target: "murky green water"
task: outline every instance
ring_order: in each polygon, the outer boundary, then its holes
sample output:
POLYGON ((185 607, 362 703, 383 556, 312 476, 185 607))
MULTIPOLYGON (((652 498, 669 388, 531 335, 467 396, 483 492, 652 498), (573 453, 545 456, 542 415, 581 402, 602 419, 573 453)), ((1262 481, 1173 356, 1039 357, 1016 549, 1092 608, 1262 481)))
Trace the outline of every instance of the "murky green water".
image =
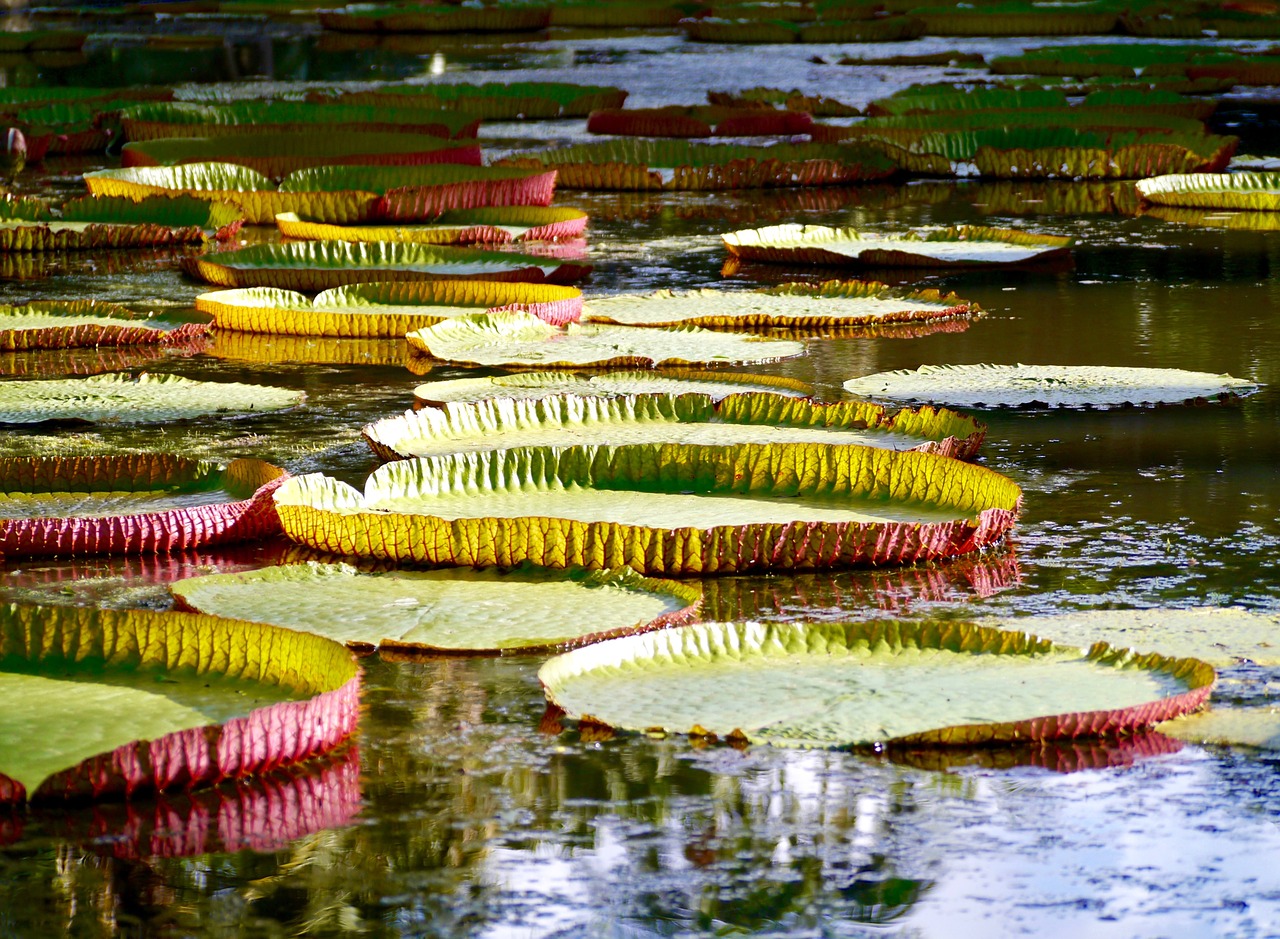
MULTIPOLYGON (((795 936, 1272 936, 1280 934, 1280 777, 1267 754, 1180 745, 1166 738, 956 755, 904 754, 899 764, 851 754, 693 747, 686 739, 585 739, 546 718, 534 658, 399 661, 368 659, 359 752, 311 772, 183 800, 0 818, 0 936, 458 936, 765 934, 795 936)), ((592 293, 721 284, 720 231, 786 220, 876 229, 977 222, 1078 237, 1073 270, 931 276, 918 281, 978 301, 990 314, 962 331, 811 340, 807 357, 758 370, 809 380, 832 399, 851 376, 927 363, 1007 362, 1155 366, 1226 372, 1268 384, 1261 393, 1232 406, 1082 413, 982 413, 991 426, 982 462, 1015 478, 1026 490, 1026 510, 1009 545, 981 557, 916 569, 725 580, 707 584, 710 615, 763 618, 1023 615, 1075 609, 1229 605, 1280 611, 1280 432, 1279 233, 1233 232, 1106 213, 1105 186, 1073 214, 1059 214, 1064 185, 929 183, 807 193, 656 196, 563 193, 556 201, 591 211, 592 293)), ((129 72, 111 42, 89 47, 83 72, 45 70, 44 80, 63 83, 253 77, 348 79, 447 73, 448 78, 539 77, 628 86, 634 105, 699 102, 705 90, 767 83, 865 101, 941 70, 856 70, 809 62, 869 47, 736 48, 686 45, 665 35, 470 45, 451 40, 338 48, 345 37, 296 38, 278 26, 274 42, 234 41, 214 56, 139 56, 129 72)), ((442 368, 421 379, 381 354, 264 341, 222 360, 206 355, 146 361, 139 367, 202 378, 270 383, 307 390, 308 406, 294 414, 130 430, 101 427, 23 430, 0 438, 4 452, 170 447, 191 455, 253 455, 359 482, 375 465, 357 428, 409 406, 416 383, 466 374, 442 368)), ((163 607, 163 584, 180 576, 270 564, 288 549, 269 545, 165 559, 0 565, 0 598, 163 607)), ((197 292, 161 257, 60 259, 50 267, 6 259, 0 299, 92 296, 189 315, 197 292)), ((1245 663, 1223 671, 1221 703, 1274 703, 1277 672, 1245 663)), ((84 160, 53 165, 30 185, 77 195, 84 160)), ((495 148, 502 133, 568 141, 582 137, 581 121, 557 127, 485 129, 495 148)), ((821 271, 744 267, 733 283, 823 278, 821 271)), ((908 50, 1008 48, 992 41, 921 40, 908 50)))

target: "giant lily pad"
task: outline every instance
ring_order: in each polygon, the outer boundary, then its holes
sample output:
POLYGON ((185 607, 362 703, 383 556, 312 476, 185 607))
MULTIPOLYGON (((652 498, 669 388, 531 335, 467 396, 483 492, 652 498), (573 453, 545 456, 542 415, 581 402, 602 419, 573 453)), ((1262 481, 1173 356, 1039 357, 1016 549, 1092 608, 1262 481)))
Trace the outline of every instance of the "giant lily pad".
POLYGON ((1171 174, 1139 180, 1135 185, 1143 200, 1160 205, 1202 208, 1247 210, 1273 212, 1280 210, 1280 174, 1263 172, 1242 172, 1227 174, 1171 174))
POLYGON ((717 190, 847 185, 887 178, 898 167, 876 149, 852 145, 781 144, 768 147, 693 143, 676 140, 620 140, 513 155, 500 163, 517 167, 554 167, 559 171, 558 182, 562 188, 596 190, 717 190))
MULTIPOLYGON (((122 306, 101 301, 37 301, 19 306, 0 306, 0 351, 42 350, 158 343, 178 345, 197 339, 208 331, 206 325, 193 323, 178 325, 157 323, 150 315, 137 314, 122 306)), ((1 369, 0 374, 13 374, 1 369)))
MULTIPOLYGON (((1218 667, 1233 665, 1245 661, 1265 666, 1280 666, 1280 616, 1235 608, 1156 609, 1082 611, 1037 617, 1034 622, 1036 632, 1057 642, 1088 646, 1100 641, 1116 647, 1155 646, 1171 656, 1196 658, 1218 667)), ((1032 621, 1021 618, 983 621, 983 625, 1020 630, 1032 621)))
POLYGON ((967 226, 925 232, 884 235, 812 225, 789 224, 722 234, 724 243, 731 256, 744 260, 771 263, 796 264, 932 267, 966 267, 992 265, 1021 265, 1043 263, 1066 257, 1074 240, 1070 237, 1033 234, 1017 230, 967 226))
POLYGON ((214 291, 196 297, 196 310, 210 314, 220 329, 262 333, 378 339, 402 339, 405 333, 438 323, 445 319, 498 309, 523 311, 559 325, 578 319, 583 305, 579 289, 560 285, 463 280, 384 282, 351 285, 324 291, 312 299, 294 291, 263 287, 214 291))
POLYGON ((399 109, 384 107, 251 100, 215 105, 175 102, 143 104, 122 112, 121 119, 127 140, 140 141, 171 137, 213 137, 304 132, 327 130, 336 135, 346 136, 367 133, 411 133, 455 139, 476 137, 480 120, 474 115, 412 107, 399 109))
POLYGON ((811 385, 785 377, 677 369, 643 371, 613 371, 606 373, 577 373, 569 371, 533 371, 494 376, 472 377, 431 382, 418 385, 414 391, 416 401, 427 406, 440 406, 451 403, 477 403, 493 398, 528 400, 563 394, 603 397, 646 394, 703 394, 716 401, 733 394, 756 391, 795 397, 808 397, 815 393, 811 385))
POLYGON ((424 6, 417 4, 393 4, 353 4, 320 13, 319 20, 323 28, 348 32, 428 33, 477 32, 514 32, 540 30, 550 25, 551 6, 530 4, 473 7, 455 6, 424 6))
MULTIPOLYGON (((332 97, 336 103, 391 108, 408 106, 457 111, 488 120, 538 119, 542 120, 586 116, 597 109, 622 107, 628 92, 612 87, 546 82, 493 82, 482 84, 432 82, 385 85, 369 90, 341 92, 332 97)), ((309 97, 318 98, 317 92, 309 97)))
POLYGON ((1212 667, 1200 661, 1113 650, 1102 643, 1087 651, 1058 646, 1032 636, 963 624, 886 624, 712 623, 607 642, 552 658, 538 671, 549 700, 576 718, 630 730, 676 732, 793 747, 879 747, 988 744, 1126 734, 1191 711, 1205 703, 1216 678, 1212 667))
POLYGON ((748 137, 808 134, 812 127, 812 120, 808 113, 762 107, 738 108, 711 106, 684 107, 669 106, 660 108, 616 109, 603 109, 592 112, 587 124, 587 132, 598 134, 655 137, 717 137, 740 136, 748 137))
POLYGON ((868 403, 819 404, 782 395, 756 392, 729 396, 717 401, 707 394, 651 395, 621 398, 587 397, 567 395, 531 400, 500 399, 417 410, 367 425, 362 432, 374 453, 385 460, 531 446, 562 446, 582 444, 796 442, 869 445, 901 450, 912 449, 966 459, 976 454, 986 430, 980 424, 955 412, 931 409, 890 411, 868 403))
POLYGON ((228 163, 196 163, 170 167, 135 167, 86 173, 84 177, 91 194, 124 196, 135 200, 148 195, 184 193, 202 199, 239 206, 250 224, 274 224, 276 214, 290 212, 319 221, 348 222, 376 219, 425 220, 452 209, 499 205, 549 205, 554 193, 556 172, 436 164, 414 167, 326 166, 294 171, 277 186, 269 178, 249 168, 228 163))
POLYGON ((509 252, 391 242, 359 243, 318 241, 281 244, 256 244, 238 250, 183 258, 183 268, 191 275, 222 287, 274 287, 293 290, 321 291, 356 283, 399 281, 474 280, 565 283, 583 277, 591 270, 589 265, 509 252))
POLYGON ((766 340, 753 335, 706 330, 695 327, 661 330, 590 323, 571 323, 560 328, 528 313, 497 313, 449 319, 405 335, 412 349, 433 359, 472 366, 562 368, 727 364, 770 361, 802 355, 803 343, 784 340, 766 340))
POLYGON ((588 321, 652 327, 697 326, 712 328, 781 328, 795 330, 823 330, 981 315, 980 307, 953 294, 944 295, 935 290, 899 291, 877 282, 832 281, 819 285, 793 284, 753 291, 729 291, 706 289, 684 292, 661 291, 646 295, 627 295, 590 299, 584 307, 588 321))
POLYGON ((157 422, 189 419, 212 415, 246 415, 283 410, 300 405, 305 397, 304 392, 275 387, 237 383, 198 381, 174 375, 156 375, 143 373, 135 378, 126 374, 108 374, 75 379, 27 381, 12 380, 0 382, 0 423, 22 424, 53 421, 96 422, 157 422))
POLYGON ((1269 751, 1280 750, 1280 709, 1266 706, 1236 708, 1216 708, 1163 723, 1157 730, 1176 739, 1201 745, 1240 746, 1269 751))
POLYGON ((926 33, 931 36, 1023 36, 1104 35, 1114 30, 1118 20, 1118 11, 1114 5, 1106 2, 1074 3, 1069 7, 1047 4, 1043 6, 1016 1, 987 3, 976 9, 968 6, 946 5, 912 8, 912 14, 924 20, 926 33))
POLYGON ((642 573, 682 576, 912 562, 962 554, 998 541, 1012 526, 1022 493, 1013 481, 982 467, 934 455, 855 446, 742 444, 733 446, 641 445, 618 447, 525 448, 385 463, 368 478, 363 492, 317 473, 288 480, 275 495, 285 533, 300 543, 333 553, 444 565, 509 566, 527 561, 545 566, 600 568, 630 566, 642 573))
POLYGON ((0 251, 45 251, 161 247, 203 242, 207 237, 230 238, 239 228, 244 216, 234 207, 183 196, 155 196, 137 201, 121 197, 79 198, 65 204, 56 220, 37 210, 25 211, 17 207, 8 208, 0 222, 0 251))
POLYGON ((701 591, 678 583, 644 578, 632 572, 569 572, 524 568, 513 571, 484 570, 398 571, 363 573, 348 565, 308 563, 276 567, 245 573, 212 575, 184 580, 170 586, 173 593, 187 608, 317 633, 358 648, 479 653, 531 652, 575 647, 606 638, 691 622, 696 614, 701 591))
POLYGON ((555 240, 580 237, 586 228, 589 216, 579 210, 559 207, 515 206, 455 210, 443 213, 428 225, 337 225, 304 219, 293 213, 276 215, 276 223, 282 235, 297 239, 363 242, 399 242, 437 245, 482 243, 504 244, 516 241, 555 240))
POLYGON ((113 457, 65 458, 0 458, 0 556, 158 553, 259 538, 280 531, 270 496, 287 475, 279 468, 258 460, 240 459, 224 466, 165 454, 148 454, 113 457))
POLYGON ((1177 404, 1228 398, 1257 391, 1259 384, 1225 375, 1171 369, 1103 366, 1001 365, 925 365, 917 369, 878 373, 845 381, 845 390, 854 395, 892 400, 933 402, 962 407, 1084 407, 1108 408, 1126 405, 1177 404))
POLYGON ((279 177, 303 168, 330 165, 415 165, 449 163, 477 166, 481 164, 480 146, 475 141, 451 141, 436 136, 395 133, 361 133, 352 137, 329 129, 277 134, 266 133, 233 137, 172 137, 126 144, 121 154, 123 167, 215 162, 242 165, 268 176, 279 177))
POLYGON ((128 795, 140 790, 182 788, 260 772, 335 748, 356 730, 360 674, 342 646, 317 636, 200 615, 8 605, 0 608, 0 685, 7 705, 0 716, 0 802, 128 795))

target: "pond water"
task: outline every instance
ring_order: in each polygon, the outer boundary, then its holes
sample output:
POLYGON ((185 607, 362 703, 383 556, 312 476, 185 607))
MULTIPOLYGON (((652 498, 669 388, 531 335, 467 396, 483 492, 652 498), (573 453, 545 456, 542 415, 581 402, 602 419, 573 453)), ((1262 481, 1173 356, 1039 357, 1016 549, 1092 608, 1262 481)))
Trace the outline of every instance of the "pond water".
MULTIPOLYGON (((670 936, 702 933, 792 936, 1274 936, 1280 934, 1280 773, 1268 753, 1184 745, 1156 734, 1110 743, 896 757, 717 746, 559 729, 537 683, 538 658, 402 660, 367 658, 361 732, 353 750, 320 768, 161 803, 0 816, 0 936, 670 936)), ((809 380, 830 400, 850 377, 926 363, 1037 363, 1172 367, 1225 373, 1266 383, 1262 392, 1229 406, 1050 413, 980 412, 991 428, 981 461, 1024 487, 1026 509, 1009 544, 974 559, 902 570, 732 579, 707 583, 709 615, 785 619, 1018 616, 1087 609, 1228 606, 1280 613, 1280 393, 1280 233, 1230 231, 1109 213, 1104 185, 1067 215, 1056 210, 1071 184, 928 182, 815 192, 659 195, 560 193, 555 203, 590 211, 591 294, 724 284, 721 232, 787 220, 881 231, 967 222, 1077 237, 1071 269, 928 275, 909 282, 954 291, 989 311, 982 320, 929 333, 809 339, 806 357, 751 370, 809 380)), ((706 90, 763 84, 829 94, 858 105, 910 82, 938 79, 943 69, 854 69, 824 63, 884 46, 703 47, 663 35, 478 44, 428 39, 358 48, 281 29, 276 40, 231 41, 206 60, 138 57, 132 73, 116 70, 129 46, 96 39, 77 71, 14 72, 12 80, 72 83, 270 78, 337 80, 443 75, 447 80, 548 78, 628 87, 635 106, 699 102, 706 90)), ((475 373, 444 368, 416 377, 391 353, 262 339, 227 353, 151 360, 141 367, 197 378, 248 381, 305 389, 309 404, 294 414, 153 428, 28 429, 0 436, 0 452, 83 452, 166 447, 192 455, 268 457, 296 472, 322 470, 357 484, 376 466, 357 429, 411 405, 416 383, 475 373)), ((165 607, 164 583, 193 573, 251 568, 279 560, 280 544, 162 559, 0 564, 0 599, 165 607)), ((96 296, 192 318, 197 285, 175 272, 169 255, 136 259, 64 258, 49 268, 7 260, 0 300, 96 296)), ((1273 704, 1280 674, 1245 662, 1221 671, 1219 706, 1273 704)), ((27 188, 79 195, 79 174, 103 163, 77 159, 20 179, 27 188)), ((486 143, 501 150, 505 134, 557 142, 584 138, 582 121, 485 130, 486 143)), ((734 285, 834 277, 833 272, 746 266, 728 276, 734 285)), ((892 51, 1008 50, 1037 42, 924 40, 892 51)))

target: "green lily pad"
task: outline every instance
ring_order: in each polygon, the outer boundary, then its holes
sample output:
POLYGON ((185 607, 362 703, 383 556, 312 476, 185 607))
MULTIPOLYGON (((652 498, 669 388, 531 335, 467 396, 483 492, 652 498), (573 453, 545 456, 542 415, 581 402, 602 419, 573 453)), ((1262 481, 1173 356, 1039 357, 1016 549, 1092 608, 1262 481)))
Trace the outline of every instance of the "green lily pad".
POLYGON ((366 339, 402 339, 406 333, 447 319, 496 309, 524 311, 560 325, 578 319, 583 304, 580 290, 568 286, 494 281, 463 280, 455 281, 409 281, 356 284, 323 291, 312 299, 295 291, 264 287, 222 290, 198 295, 195 309, 213 316, 214 324, 221 329, 257 333, 366 339))
POLYGON ((139 200, 117 197, 87 197, 69 201, 62 207, 60 217, 53 220, 45 210, 24 211, 11 203, 0 222, 0 252, 110 249, 171 246, 204 242, 210 235, 225 240, 238 231, 244 216, 234 207, 179 195, 175 196, 153 196, 139 200))
POLYGON ((551 372, 533 371, 504 375, 462 378, 420 384, 413 391, 418 402, 432 407, 453 403, 475 403, 494 398, 525 400, 564 394, 583 396, 609 396, 651 394, 704 394, 715 400, 743 392, 758 391, 794 397, 808 397, 815 393, 812 386, 792 379, 765 375, 749 375, 690 370, 671 369, 651 371, 615 371, 599 374, 558 371, 551 372))
POLYGON ((1245 395, 1258 391, 1258 383, 1222 375, 1173 369, 1094 366, 925 365, 917 369, 878 373, 845 381, 844 389, 860 397, 940 403, 958 407, 1086 407, 1107 408, 1128 405, 1180 404, 1245 395))
POLYGON ((429 225, 337 225, 300 218, 295 212, 276 215, 277 226, 284 237, 313 240, 336 240, 356 242, 402 242, 422 244, 468 244, 473 243, 502 244, 518 241, 556 240, 579 237, 585 232, 588 220, 586 213, 571 208, 534 206, 514 206, 456 210, 444 213, 429 225))
POLYGON ((692 394, 612 398, 563 395, 532 400, 488 400, 468 405, 455 404, 443 409, 426 408, 366 425, 362 433, 373 451, 385 460, 531 446, 562 446, 594 444, 674 443, 709 444, 806 442, 876 446, 901 450, 914 449, 955 457, 973 457, 986 431, 980 424, 953 412, 930 409, 890 412, 877 405, 854 403, 825 405, 776 394, 758 393, 732 395, 717 401, 708 395, 692 394))
POLYGON ((1216 209, 1235 209, 1268 212, 1280 211, 1280 174, 1263 172, 1241 172, 1226 174, 1171 174, 1139 180, 1135 186, 1143 199, 1156 205, 1216 209))
POLYGON ((0 690, 7 704, 0 716, 0 802, 127 795, 137 790, 185 787, 258 772, 335 748, 354 731, 358 712, 359 675, 348 653, 336 642, 292 631, 198 615, 9 605, 0 607, 0 690))
POLYGON ((1268 707, 1216 708, 1161 723, 1157 728, 1158 732, 1189 743, 1225 746, 1241 746, 1270 751, 1280 750, 1280 708, 1268 707))
POLYGON ((247 100, 220 104, 202 104, 187 102, 157 102, 138 105, 121 113, 121 121, 128 141, 148 141, 153 139, 254 135, 264 133, 313 132, 326 129, 340 135, 407 132, 444 138, 475 138, 480 119, 470 114, 414 107, 397 108, 284 101, 247 100))
POLYGON ((686 733, 797 747, 969 745, 1127 733, 1200 707, 1214 684, 1214 670, 1204 662, 1113 650, 1101 643, 1088 651, 1057 646, 1032 636, 961 624, 886 624, 712 623, 611 641, 554 657, 538 673, 550 701, 578 719, 634 731, 686 733))
POLYGON ((645 295, 625 295, 590 299, 583 308, 587 321, 633 326, 658 327, 695 326, 710 328, 777 328, 795 330, 825 330, 946 319, 981 315, 980 307, 953 294, 944 295, 935 290, 917 291, 896 290, 877 282, 831 281, 820 285, 790 284, 753 291, 731 291, 708 289, 682 292, 660 291, 645 295))
POLYGON ((488 120, 543 120, 573 117, 585 117, 597 109, 622 107, 628 93, 618 88, 549 82, 491 82, 482 84, 433 82, 429 84, 417 83, 387 84, 369 90, 341 92, 323 97, 336 103, 387 108, 408 106, 457 111, 488 120))
POLYGON ((1074 242, 1070 237, 1039 235, 1015 230, 967 226, 927 232, 884 235, 821 226, 790 224, 723 234, 722 238, 731 256, 742 260, 770 263, 797 264, 929 267, 959 267, 1038 264, 1065 258, 1074 242))
POLYGON ((391 242, 354 243, 334 241, 315 241, 278 244, 257 244, 236 250, 183 258, 183 269, 193 276, 222 287, 271 287, 293 290, 321 291, 358 283, 400 281, 458 280, 462 279, 562 283, 586 276, 591 265, 511 252, 391 242))
POLYGON ((471 366, 555 368, 616 367, 758 363, 799 356, 804 353, 803 343, 785 340, 766 340, 752 335, 708 330, 692 327, 664 330, 590 323, 571 323, 563 327, 552 325, 530 313, 496 313, 449 319, 405 335, 412 349, 433 359, 471 366))
MULTIPOLYGON (((1116 647, 1153 647, 1173 656, 1197 658, 1219 667, 1246 661, 1268 666, 1280 665, 1280 616, 1227 608, 1198 609, 1144 609, 1077 612, 1038 617, 1034 622, 1036 632, 1055 641, 1084 646, 1100 641, 1116 647)), ((1030 622, 1022 619, 984 621, 985 625, 1018 630, 1030 622)))
POLYGON ((997 542, 1012 526, 1022 493, 1010 479, 975 465, 928 454, 825 444, 742 444, 727 446, 662 444, 613 447, 532 447, 389 462, 370 475, 362 492, 319 473, 290 479, 275 493, 276 507, 286 534, 303 545, 336 554, 440 565, 509 566, 527 562, 553 567, 617 568, 628 565, 643 573, 682 576, 764 570, 879 565, 954 556, 997 542))
MULTIPOLYGON (((86 301, 38 301, 18 306, 0 306, 0 351, 42 350, 158 343, 179 344, 196 340, 208 331, 203 324, 165 324, 149 314, 139 314, 116 304, 90 300, 86 301)), ((1 369, 0 374, 13 374, 1 369)))
POLYGON ((299 406, 305 398, 305 392, 267 386, 237 383, 197 381, 174 375, 156 375, 144 373, 136 377, 125 374, 111 374, 72 379, 0 382, 0 424, 24 424, 51 421, 143 423, 191 419, 204 416, 248 415, 282 410, 299 406))
POLYGON ((361 572, 348 565, 311 562, 242 573, 195 577, 171 585, 173 594, 190 609, 321 634, 354 647, 474 653, 530 652, 574 647, 607 638, 688 622, 695 614, 701 591, 675 582, 648 579, 631 572, 567 572, 526 568, 513 571, 469 570, 361 572))

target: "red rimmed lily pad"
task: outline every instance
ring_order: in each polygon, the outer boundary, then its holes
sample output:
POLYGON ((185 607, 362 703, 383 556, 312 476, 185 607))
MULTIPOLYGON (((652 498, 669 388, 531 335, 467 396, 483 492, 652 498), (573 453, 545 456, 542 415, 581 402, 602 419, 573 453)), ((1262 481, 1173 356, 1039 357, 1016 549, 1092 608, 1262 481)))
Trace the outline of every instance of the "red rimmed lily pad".
MULTIPOLYGON (((209 332, 207 325, 192 323, 177 325, 158 322, 154 314, 139 314, 119 305, 102 301, 35 301, 18 306, 0 306, 0 352, 26 351, 148 344, 180 345, 198 340, 209 332)), ((12 374, 0 368, 0 374, 12 374)))
POLYGON ((656 108, 616 109, 600 109, 592 112, 587 123, 587 131, 595 134, 656 137, 706 137, 795 135, 808 134, 814 126, 810 115, 801 111, 777 110, 768 107, 738 108, 709 105, 690 107, 673 106, 656 108))
POLYGON ((181 195, 155 195, 138 200, 111 196, 79 198, 65 203, 56 219, 40 206, 9 204, 0 221, 0 252, 31 252, 165 247, 201 243, 209 239, 226 240, 234 236, 244 221, 242 213, 234 207, 181 195))
POLYGON ((447 211, 435 218, 432 223, 419 225, 337 225, 301 218, 295 212, 276 215, 276 223, 282 235, 295 239, 364 242, 399 242, 421 244, 502 244, 533 241, 555 241, 578 238, 585 232, 589 219, 586 213, 572 208, 548 206, 499 206, 447 211))
POLYGON ((609 641, 552 658, 538 672, 549 700, 580 721, 642 732, 668 732, 794 747, 858 747, 967 746, 1129 734, 1203 706, 1215 682, 1215 670, 1204 662, 1115 649, 1100 643, 1087 650, 1059 646, 1033 636, 966 624, 881 622, 868 624, 714 623, 609 641))
POLYGON ((0 802, 98 799, 201 785, 266 771, 336 748, 354 732, 358 716, 359 671, 342 645, 305 633, 193 614, 11 606, 0 607, 0 682, 7 703, 0 720, 0 735, 7 743, 0 756, 0 802))

